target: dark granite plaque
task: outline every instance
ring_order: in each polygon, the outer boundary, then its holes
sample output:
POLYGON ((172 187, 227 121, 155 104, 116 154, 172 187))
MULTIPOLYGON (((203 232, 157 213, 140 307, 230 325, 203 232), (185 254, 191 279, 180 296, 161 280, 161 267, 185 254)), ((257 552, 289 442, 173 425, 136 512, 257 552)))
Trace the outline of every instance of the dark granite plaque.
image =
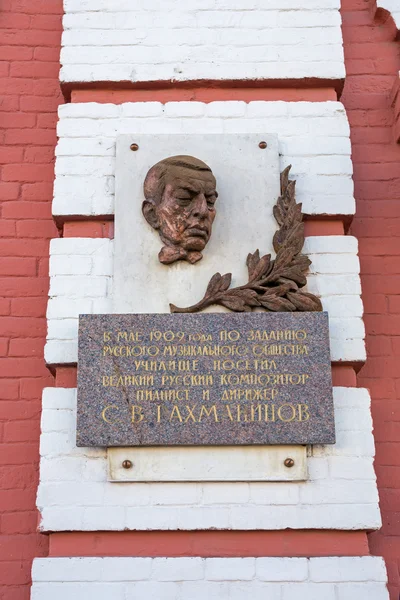
POLYGON ((328 322, 327 313, 260 313, 246 314, 176 314, 84 315, 80 317, 79 331, 77 446, 235 445, 298 444, 330 444, 335 442, 328 322))

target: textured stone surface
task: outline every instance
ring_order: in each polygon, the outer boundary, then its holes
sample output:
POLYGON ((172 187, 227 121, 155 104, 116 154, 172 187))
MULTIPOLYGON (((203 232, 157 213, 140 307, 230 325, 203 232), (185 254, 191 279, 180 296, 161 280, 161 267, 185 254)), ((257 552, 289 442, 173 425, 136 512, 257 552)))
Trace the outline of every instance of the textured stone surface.
POLYGON ((327 313, 255 313, 242 315, 232 313, 227 315, 207 314, 184 315, 85 315, 80 317, 78 371, 78 415, 77 444, 81 446, 204 445, 222 445, 335 443, 327 313))

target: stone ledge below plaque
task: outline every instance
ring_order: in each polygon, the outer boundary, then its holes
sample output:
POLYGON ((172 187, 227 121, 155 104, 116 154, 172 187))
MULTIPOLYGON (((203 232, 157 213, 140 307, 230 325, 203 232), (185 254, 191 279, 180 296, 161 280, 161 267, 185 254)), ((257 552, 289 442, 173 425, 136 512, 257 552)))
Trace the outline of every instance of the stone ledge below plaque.
POLYGON ((307 446, 289 446, 195 447, 151 447, 142 448, 136 447, 108 448, 108 479, 112 482, 156 482, 237 481, 302 481, 307 479, 307 446))

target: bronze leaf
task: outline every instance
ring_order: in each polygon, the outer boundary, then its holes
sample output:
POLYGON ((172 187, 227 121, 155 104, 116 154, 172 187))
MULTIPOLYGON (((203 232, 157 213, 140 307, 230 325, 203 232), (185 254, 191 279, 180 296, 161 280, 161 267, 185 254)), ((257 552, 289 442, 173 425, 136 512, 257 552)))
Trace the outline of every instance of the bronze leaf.
POLYGON ((216 273, 210 280, 204 297, 198 303, 184 309, 170 304, 171 313, 194 313, 214 304, 223 306, 235 312, 249 312, 255 307, 262 307, 269 311, 323 311, 320 299, 312 294, 299 290, 307 284, 306 274, 311 262, 307 256, 301 254, 304 241, 304 228, 301 204, 297 204, 295 198, 295 181, 289 181, 290 165, 281 174, 281 194, 272 210, 279 227, 273 238, 273 246, 276 253, 276 259, 271 261, 271 254, 261 257, 258 249, 252 254, 248 254, 246 262, 248 269, 248 284, 230 289, 232 275, 216 273))

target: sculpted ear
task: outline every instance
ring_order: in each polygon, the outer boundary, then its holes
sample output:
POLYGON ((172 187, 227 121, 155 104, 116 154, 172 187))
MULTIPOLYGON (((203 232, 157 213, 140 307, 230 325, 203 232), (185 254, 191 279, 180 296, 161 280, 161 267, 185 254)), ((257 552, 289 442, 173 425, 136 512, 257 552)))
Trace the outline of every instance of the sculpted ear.
POLYGON ((145 200, 142 204, 142 212, 146 220, 153 229, 159 229, 160 227, 155 204, 153 200, 145 200))

